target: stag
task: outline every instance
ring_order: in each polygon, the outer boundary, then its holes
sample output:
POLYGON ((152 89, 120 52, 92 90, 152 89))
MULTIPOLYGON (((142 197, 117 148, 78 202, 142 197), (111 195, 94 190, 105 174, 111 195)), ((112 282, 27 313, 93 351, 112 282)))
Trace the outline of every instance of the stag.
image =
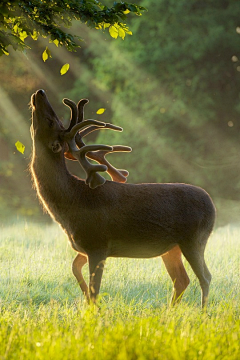
POLYGON ((83 140, 84 136, 97 129, 110 129, 121 132, 119 127, 94 120, 84 120, 84 106, 88 101, 84 99, 77 104, 67 98, 62 101, 71 109, 71 117, 69 127, 65 129, 50 104, 44 91, 39 90, 31 96, 32 117, 31 134, 33 142, 33 148, 31 164, 31 171, 39 199, 53 219, 61 225, 77 255, 73 262, 72 270, 87 300, 95 302, 98 296, 105 262, 108 257, 147 258, 161 256, 173 283, 172 305, 179 302, 190 281, 182 261, 182 253, 188 261, 199 281, 202 294, 202 307, 206 306, 211 276, 204 259, 204 253, 207 241, 213 228, 215 217, 215 208, 209 195, 202 189, 196 186, 179 183, 141 184, 125 184, 128 171, 115 169, 104 157, 110 152, 123 151, 131 151, 130 147, 101 145, 86 145, 83 140), (78 160, 86 173, 86 181, 70 174, 66 166, 65 157, 78 160), (88 262, 89 266, 90 281, 88 287, 82 275, 82 267, 88 262), (106 180, 98 173, 107 170, 113 181, 106 180), (88 158, 96 160, 99 164, 92 164, 88 158))

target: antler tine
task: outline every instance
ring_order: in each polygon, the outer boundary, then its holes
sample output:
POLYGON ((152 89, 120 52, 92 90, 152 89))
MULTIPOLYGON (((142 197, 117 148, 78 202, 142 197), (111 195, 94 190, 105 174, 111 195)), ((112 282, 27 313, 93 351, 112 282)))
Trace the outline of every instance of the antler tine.
POLYGON ((70 131, 66 130, 64 137, 65 140, 68 144, 71 153, 73 153, 79 150, 76 145, 75 138, 76 135, 79 130, 84 127, 92 124, 96 125, 100 127, 104 127, 105 125, 105 123, 94 120, 86 120, 86 121, 79 123, 73 126, 70 131))
POLYGON ((101 165, 91 164, 86 158, 86 154, 90 151, 102 150, 103 151, 111 151, 112 147, 111 146, 103 145, 87 145, 76 151, 72 151, 73 155, 78 159, 84 170, 87 176, 85 183, 90 186, 89 187, 93 189, 97 187, 98 186, 103 185, 106 181, 106 179, 99 174, 98 173, 99 171, 103 172, 107 170, 107 166, 102 164, 101 165))
POLYGON ((100 150, 96 152, 88 152, 87 157, 98 162, 103 165, 107 166, 107 173, 109 174, 113 181, 124 183, 127 181, 127 177, 129 174, 127 170, 119 169, 118 169, 113 166, 106 160, 105 156, 110 153, 117 152, 130 152, 132 151, 131 147, 124 146, 120 145, 114 145, 116 146, 112 146, 112 150, 100 150))
POLYGON ((77 122, 79 123, 83 121, 84 121, 84 106, 90 101, 87 99, 82 99, 78 102, 77 106, 78 110, 78 120, 77 122))
MULTIPOLYGON (((83 137, 84 137, 92 132, 96 130, 99 130, 99 127, 93 125, 81 131, 80 132, 80 136, 83 137)), ((123 131, 123 128, 120 127, 109 123, 105 123, 105 125, 104 129, 111 129, 115 131, 121 131, 119 132, 123 131)))
POLYGON ((71 109, 71 116, 69 126, 67 130, 68 131, 70 131, 73 127, 73 126, 77 124, 78 116, 78 112, 77 105, 72 100, 65 98, 63 99, 63 103, 71 109))

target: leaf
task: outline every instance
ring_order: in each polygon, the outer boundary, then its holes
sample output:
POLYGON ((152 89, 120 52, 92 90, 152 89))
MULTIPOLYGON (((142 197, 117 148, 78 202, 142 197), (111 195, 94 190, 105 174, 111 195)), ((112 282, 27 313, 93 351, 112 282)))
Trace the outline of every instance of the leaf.
POLYGON ((125 14, 131 13, 130 12, 130 10, 126 9, 126 10, 122 12, 125 14))
POLYGON ((70 65, 67 63, 63 65, 60 71, 61 75, 64 75, 69 69, 70 65))
POLYGON ((25 146, 19 141, 18 140, 15 144, 16 148, 20 153, 24 154, 25 148, 25 146))
POLYGON ((137 7, 133 4, 129 4, 128 7, 128 9, 132 12, 137 13, 138 11, 137 7))
POLYGON ((125 29, 125 33, 129 35, 132 35, 133 34, 132 31, 126 30, 125 29))
POLYGON ((28 36, 26 32, 27 31, 23 31, 19 33, 19 36, 20 40, 24 42, 25 38, 29 37, 28 36))
POLYGON ((49 50, 47 46, 46 48, 42 54, 42 58, 44 62, 50 57, 52 57, 51 54, 50 50, 49 50))
POLYGON ((13 31, 16 33, 18 33, 18 25, 17 24, 13 27, 13 31))
POLYGON ((38 32, 35 30, 34 30, 31 36, 34 41, 35 39, 35 42, 38 38, 38 32))
POLYGON ((124 40, 126 34, 124 30, 121 28, 119 28, 118 31, 119 37, 120 37, 124 40))
POLYGON ((99 115, 104 113, 106 109, 104 108, 99 108, 96 113, 97 114, 99 115))
POLYGON ((44 52, 42 54, 42 58, 44 62, 48 59, 48 55, 45 49, 44 52))
POLYGON ((109 32, 111 36, 112 37, 116 39, 117 39, 118 35, 118 29, 113 25, 109 27, 109 32))
POLYGON ((60 40, 56 39, 52 42, 58 47, 59 43, 59 41, 60 40))

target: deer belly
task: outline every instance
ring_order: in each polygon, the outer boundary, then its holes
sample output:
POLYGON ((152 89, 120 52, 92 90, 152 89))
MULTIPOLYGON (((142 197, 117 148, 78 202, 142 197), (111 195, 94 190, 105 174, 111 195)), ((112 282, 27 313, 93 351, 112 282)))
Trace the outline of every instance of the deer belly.
POLYGON ((136 242, 138 243, 130 242, 117 242, 119 241, 112 243, 109 250, 109 257, 118 257, 141 258, 148 258, 160 256, 162 255, 173 248, 173 247, 177 245, 175 242, 165 243, 167 242, 150 242, 142 243, 136 242))

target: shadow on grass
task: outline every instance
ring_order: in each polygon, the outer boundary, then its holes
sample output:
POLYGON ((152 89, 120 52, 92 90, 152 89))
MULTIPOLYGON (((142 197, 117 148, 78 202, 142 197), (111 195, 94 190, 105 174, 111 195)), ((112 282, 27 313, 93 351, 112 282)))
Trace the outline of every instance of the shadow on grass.
MULTIPOLYGON (((37 307, 43 304, 48 304, 55 301, 61 304, 67 303, 71 305, 78 303, 80 305, 85 302, 83 295, 77 283, 73 277, 68 278, 52 280, 41 279, 37 280, 29 279, 20 283, 11 281, 7 283, 7 281, 2 281, 0 287, 0 301, 5 304, 13 302, 20 304, 26 305, 30 303, 37 307)), ((136 281, 118 284, 115 282, 107 282, 103 281, 100 293, 100 301, 105 304, 123 304, 126 306, 142 306, 155 309, 161 307, 167 306, 170 304, 172 292, 172 282, 166 278, 161 281, 154 281, 154 283, 149 281, 136 281)), ((210 289, 209 300, 209 305, 216 305, 223 301, 227 302, 233 299, 237 302, 240 296, 238 291, 232 285, 230 281, 227 281, 222 279, 213 279, 210 289)), ((199 283, 197 279, 193 279, 183 296, 182 303, 191 306, 201 307, 201 291, 199 283)))

